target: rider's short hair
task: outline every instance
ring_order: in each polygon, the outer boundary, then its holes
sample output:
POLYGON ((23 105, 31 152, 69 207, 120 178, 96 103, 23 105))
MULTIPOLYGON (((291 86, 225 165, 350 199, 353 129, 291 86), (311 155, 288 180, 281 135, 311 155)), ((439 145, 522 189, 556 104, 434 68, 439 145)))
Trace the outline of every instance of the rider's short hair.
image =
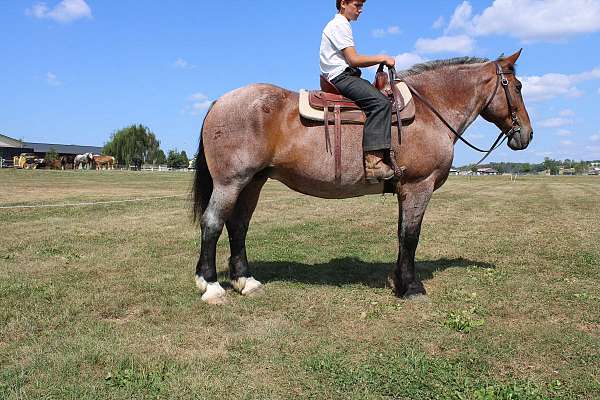
MULTIPOLYGON (((336 7, 339 12, 341 9, 341 4, 342 0, 336 0, 336 7)), ((363 0, 364 3, 367 0, 363 0)), ((348 0, 346 1, 350 1, 352 0, 348 0)))

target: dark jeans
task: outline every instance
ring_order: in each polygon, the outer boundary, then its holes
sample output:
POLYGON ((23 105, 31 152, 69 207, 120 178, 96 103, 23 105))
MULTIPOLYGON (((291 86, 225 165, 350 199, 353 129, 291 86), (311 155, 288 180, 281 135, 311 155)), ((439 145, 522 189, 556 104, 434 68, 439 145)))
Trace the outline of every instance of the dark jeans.
POLYGON ((384 95, 369 82, 360 77, 360 70, 356 68, 347 68, 343 73, 335 78, 331 81, 342 95, 356 102, 365 113, 366 117, 363 134, 363 150, 368 151, 388 149, 391 147, 391 127, 392 119, 390 102, 384 95))

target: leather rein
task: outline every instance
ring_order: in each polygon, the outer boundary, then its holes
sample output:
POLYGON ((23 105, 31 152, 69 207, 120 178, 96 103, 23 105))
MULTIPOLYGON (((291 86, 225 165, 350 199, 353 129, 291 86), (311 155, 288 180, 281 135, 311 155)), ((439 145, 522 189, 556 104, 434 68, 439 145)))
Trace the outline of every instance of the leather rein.
MULTIPOLYGON (((488 150, 481 149, 473 145, 461 136, 464 131, 460 133, 454 128, 450 124, 428 100, 415 89, 412 85, 405 81, 410 91, 426 105, 448 128, 457 138, 473 149, 479 152, 486 153, 484 156, 476 165, 478 165, 482 162, 496 149, 502 145, 507 138, 511 138, 521 130, 520 122, 517 115, 518 107, 515 107, 512 97, 509 90, 509 82, 505 75, 508 74, 514 74, 514 72, 503 70, 499 63, 495 61, 497 79, 494 91, 483 107, 482 111, 488 107, 496 95, 500 84, 504 89, 512 121, 512 127, 507 132, 501 131, 496 140, 488 150)), ((396 81, 394 68, 389 68, 390 76, 392 82, 396 81)))

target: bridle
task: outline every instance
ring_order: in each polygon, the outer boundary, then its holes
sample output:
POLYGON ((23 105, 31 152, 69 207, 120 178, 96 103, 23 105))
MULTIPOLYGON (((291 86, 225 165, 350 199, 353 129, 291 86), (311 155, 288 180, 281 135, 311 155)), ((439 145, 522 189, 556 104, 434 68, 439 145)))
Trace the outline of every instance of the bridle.
MULTIPOLYGON (((507 131, 501 131, 496 140, 488 150, 481 149, 475 146, 462 137, 463 132, 459 132, 449 124, 447 120, 437 111, 433 105, 410 84, 405 81, 410 91, 426 105, 449 129, 457 138, 473 149, 479 152, 486 153, 484 156, 476 165, 478 165, 486 159, 492 152, 503 144, 506 139, 512 139, 513 136, 521 131, 521 125, 517 113, 520 110, 515 105, 511 94, 510 93, 509 82, 505 75, 510 74, 514 74, 514 72, 509 70, 503 70, 498 61, 494 61, 496 68, 497 79, 494 91, 485 104, 481 112, 485 111, 489 106, 495 97, 497 93, 499 86, 503 86, 506 97, 508 107, 512 122, 512 127, 507 131)), ((395 71, 392 67, 390 70, 390 78, 394 81, 398 80, 395 76, 395 71)))
MULTIPOLYGON (((495 63, 497 71, 496 73, 500 82, 504 89, 506 96, 508 106, 512 121, 512 126, 510 130, 506 133, 507 137, 512 138, 516 133, 520 133, 521 129, 521 125, 519 119, 517 115, 519 108, 515 106, 509 88, 509 82, 505 75, 506 74, 513 74, 514 76, 514 71, 504 71, 497 61, 493 63, 495 63)), ((497 90, 497 86, 494 94, 486 105, 483 110, 487 108, 494 97, 497 90)))

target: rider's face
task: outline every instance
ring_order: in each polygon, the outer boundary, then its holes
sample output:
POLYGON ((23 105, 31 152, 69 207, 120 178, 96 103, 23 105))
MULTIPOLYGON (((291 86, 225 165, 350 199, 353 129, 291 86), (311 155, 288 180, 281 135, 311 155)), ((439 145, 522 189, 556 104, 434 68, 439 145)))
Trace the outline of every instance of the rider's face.
POLYGON ((364 2, 363 0, 351 0, 347 1, 342 1, 342 13, 349 21, 353 21, 357 20, 361 13, 362 13, 364 2))

